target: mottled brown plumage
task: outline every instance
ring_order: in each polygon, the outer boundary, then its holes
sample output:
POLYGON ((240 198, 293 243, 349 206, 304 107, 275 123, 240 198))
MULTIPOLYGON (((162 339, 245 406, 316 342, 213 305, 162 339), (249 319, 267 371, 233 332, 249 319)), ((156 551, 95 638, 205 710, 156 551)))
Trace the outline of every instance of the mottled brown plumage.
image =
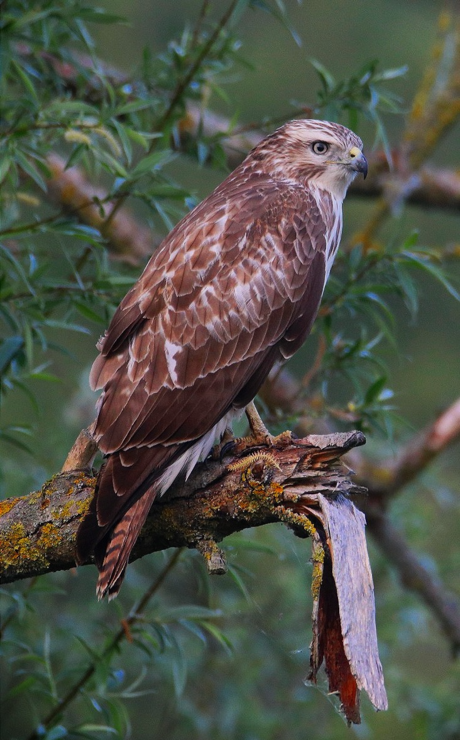
POLYGON ((341 235, 341 204, 347 188, 357 171, 366 172, 361 140, 350 131, 338 124, 310 120, 289 122, 261 142, 223 183, 172 230, 116 311, 109 328, 97 346, 101 353, 93 365, 90 380, 93 389, 102 388, 94 434, 106 459, 100 472, 95 498, 77 536, 78 559, 81 563, 94 551, 99 569, 98 595, 117 595, 130 553, 155 497, 165 491, 180 473, 189 474, 197 462, 208 454, 215 440, 254 397, 275 363, 289 358, 301 346, 311 329, 341 235))

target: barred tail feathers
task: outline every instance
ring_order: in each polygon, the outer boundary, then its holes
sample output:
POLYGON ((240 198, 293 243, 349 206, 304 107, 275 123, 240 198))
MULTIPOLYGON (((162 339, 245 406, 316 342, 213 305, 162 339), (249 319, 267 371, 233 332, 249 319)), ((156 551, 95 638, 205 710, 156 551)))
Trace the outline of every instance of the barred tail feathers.
POLYGON ((157 493, 157 486, 152 486, 135 504, 131 506, 114 528, 107 546, 101 567, 96 588, 98 599, 102 599, 106 594, 110 600, 116 597, 121 587, 131 552, 144 524, 157 493))
POLYGON ((95 494, 88 513, 80 526, 77 536, 77 563, 85 563, 93 553, 99 572, 97 595, 100 600, 106 595, 111 599, 118 595, 130 555, 156 497, 163 495, 180 475, 189 476, 199 459, 204 459, 210 451, 215 439, 219 439, 232 419, 242 412, 231 410, 206 433, 194 441, 188 441, 170 446, 132 450, 133 460, 130 467, 126 466, 126 452, 124 461, 117 452, 109 455, 100 471, 95 494), (129 485, 128 470, 131 480, 129 485))

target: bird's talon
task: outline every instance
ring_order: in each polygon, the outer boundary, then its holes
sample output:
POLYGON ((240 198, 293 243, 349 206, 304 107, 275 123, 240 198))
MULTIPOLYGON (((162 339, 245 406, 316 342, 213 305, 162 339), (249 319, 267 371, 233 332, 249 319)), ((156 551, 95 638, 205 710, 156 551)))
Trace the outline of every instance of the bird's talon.
POLYGON ((226 456, 234 454, 234 450, 237 442, 237 440, 235 439, 227 441, 224 445, 220 445, 219 456, 219 460, 222 461, 226 456))
POLYGON ((212 451, 212 459, 222 462, 223 458, 231 451, 235 443, 235 438, 232 431, 230 427, 227 427, 224 432, 221 439, 220 443, 215 445, 212 451))

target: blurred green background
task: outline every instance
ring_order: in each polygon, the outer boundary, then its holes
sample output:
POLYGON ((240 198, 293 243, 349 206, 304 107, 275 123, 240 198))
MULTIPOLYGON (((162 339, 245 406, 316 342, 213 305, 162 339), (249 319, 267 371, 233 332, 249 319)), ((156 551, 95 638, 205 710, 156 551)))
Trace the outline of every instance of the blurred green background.
MULTIPOLYGON (((210 605, 224 613, 219 623, 235 647, 228 652, 216 641, 206 646, 190 633, 178 638, 174 661, 167 650, 152 662, 141 650, 129 645, 118 660, 123 687, 146 669, 140 689, 153 692, 128 699, 132 738, 268 740, 340 739, 350 737, 402 740, 460 738, 460 670, 430 613, 401 584, 370 542, 377 601, 378 632, 390 704, 389 712, 376 715, 364 698, 364 720, 361 726, 348 729, 324 693, 302 685, 309 665, 309 543, 297 540, 279 525, 230 538, 224 545, 234 569, 233 574, 209 581, 197 555, 186 553, 176 578, 165 586, 154 608, 154 614, 188 601, 210 605)), ((434 42, 439 4, 428 0, 339 0, 287 2, 290 19, 302 42, 299 47, 288 31, 265 12, 247 12, 239 28, 242 57, 253 66, 230 72, 227 83, 228 102, 216 97, 209 106, 230 117, 237 113, 242 123, 285 114, 295 101, 307 104, 315 100, 319 80, 308 59, 319 59, 338 78, 350 75, 370 59, 378 59, 384 68, 408 65, 408 73, 393 84, 408 110, 434 42)), ((393 442, 370 438, 369 447, 374 455, 394 454, 400 441, 431 419, 459 394, 460 342, 460 305, 442 287, 423 277, 419 311, 416 319, 397 301, 397 350, 388 344, 384 350, 398 413, 407 420, 393 442)), ((41 413, 33 422, 38 430, 36 458, 6 447, 2 449, 1 491, 4 496, 20 495, 36 487, 59 468, 78 431, 92 420, 94 398, 87 388, 87 374, 95 353, 97 327, 91 336, 73 335, 67 341, 72 357, 57 356, 52 369, 63 382, 40 386, 41 413)), ((394 502, 392 512, 415 548, 451 591, 460 591, 459 446, 448 451, 428 473, 394 502)), ((41 622, 51 624, 51 638, 63 655, 77 633, 94 646, 128 609, 135 594, 141 593, 163 562, 162 554, 150 556, 129 569, 126 588, 116 604, 97 605, 94 598, 95 571, 91 568, 42 578, 51 591, 34 593, 38 619, 25 625, 29 640, 42 640, 41 622)), ((158 54, 172 37, 179 37, 187 20, 192 24, 202 4, 196 0, 157 0, 153 2, 111 0, 105 7, 128 18, 127 25, 96 27, 97 55, 129 72, 145 46, 158 54)), ((408 208, 391 220, 379 238, 391 241, 402 240, 417 227, 421 246, 458 243, 459 214, 408 208)), ((181 156, 167 169, 201 199, 222 180, 223 171, 197 167, 196 163, 181 156)), ((344 239, 365 222, 373 206, 370 201, 349 197, 344 210, 344 239)), ((435 153, 434 164, 460 167, 459 128, 457 124, 435 153)), ((21 422, 31 414, 26 400, 11 393, 3 412, 4 422, 21 422)), ((391 142, 397 143, 404 125, 403 117, 387 115, 385 120, 391 142)), ((292 366, 299 373, 307 366, 313 352, 308 346, 292 366)), ((368 151, 373 148, 373 128, 366 123, 359 132, 368 151)), ((3 714, 4 732, 17 732, 17 723, 3 714)), ((460 269, 453 262, 451 280, 458 288, 460 269)), ((7 712, 18 712, 21 706, 12 702, 7 712)), ((221 13, 222 3, 213 4, 221 13)))

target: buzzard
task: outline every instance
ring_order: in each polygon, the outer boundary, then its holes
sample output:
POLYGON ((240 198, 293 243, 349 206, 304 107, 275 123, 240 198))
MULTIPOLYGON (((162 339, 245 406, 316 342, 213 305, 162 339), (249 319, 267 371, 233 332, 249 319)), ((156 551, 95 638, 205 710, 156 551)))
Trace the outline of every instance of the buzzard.
POLYGON ((107 331, 97 345, 100 352, 89 375, 92 389, 101 389, 93 435, 105 457, 98 478, 94 501, 77 534, 77 561, 84 562, 93 552, 99 571, 97 594, 115 597, 120 588, 131 551, 156 496, 163 494, 180 474, 188 476, 198 461, 205 458, 230 424, 246 409, 253 430, 260 440, 261 423, 251 402, 274 365, 292 356, 310 332, 341 237, 343 200, 348 187, 358 172, 366 176, 367 164, 359 137, 339 124, 315 120, 292 120, 261 141, 220 185, 176 225, 154 254, 139 279, 120 304, 107 331))

